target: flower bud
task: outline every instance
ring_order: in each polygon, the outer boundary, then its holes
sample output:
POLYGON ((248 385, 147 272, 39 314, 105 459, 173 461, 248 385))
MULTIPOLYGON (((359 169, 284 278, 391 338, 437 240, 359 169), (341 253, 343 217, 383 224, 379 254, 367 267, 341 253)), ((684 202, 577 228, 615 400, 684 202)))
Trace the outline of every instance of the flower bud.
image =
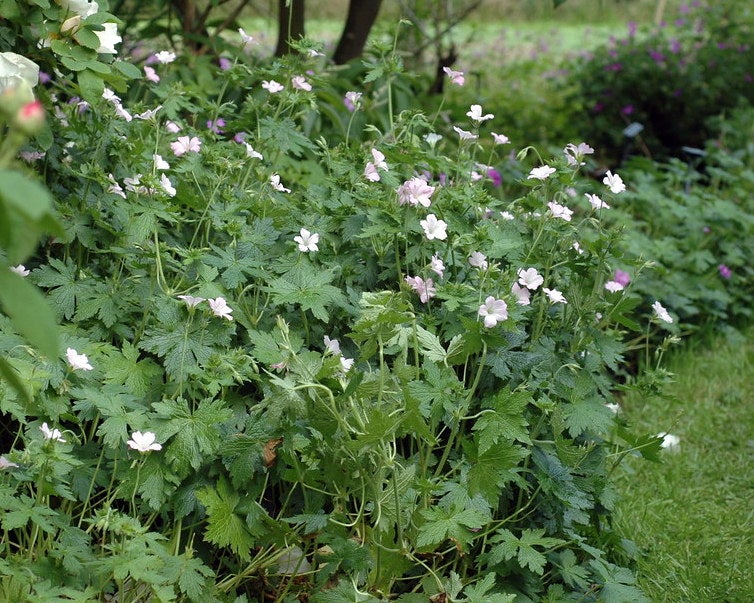
POLYGON ((62 34, 71 33, 71 34, 78 30, 81 24, 82 19, 80 15, 76 15, 67 19, 61 24, 60 33, 62 34))
POLYGON ((31 86, 24 80, 18 78, 13 81, 11 85, 0 90, 0 114, 13 118, 21 109, 26 104, 34 101, 34 95, 31 86))
POLYGON ((45 112, 42 103, 37 100, 25 104, 18 110, 14 118, 13 122, 21 131, 30 136, 38 133, 41 129, 45 121, 45 112))

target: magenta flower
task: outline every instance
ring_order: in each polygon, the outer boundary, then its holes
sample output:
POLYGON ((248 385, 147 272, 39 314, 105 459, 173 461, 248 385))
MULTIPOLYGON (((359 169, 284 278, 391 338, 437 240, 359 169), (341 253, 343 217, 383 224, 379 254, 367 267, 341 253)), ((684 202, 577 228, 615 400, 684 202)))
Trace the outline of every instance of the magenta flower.
POLYGON ((231 69, 232 65, 232 62, 226 57, 220 57, 218 61, 220 69, 224 71, 227 70, 231 69))
POLYGON ((729 267, 724 264, 720 264, 718 268, 720 276, 726 279, 730 279, 732 275, 732 271, 729 267))
POLYGON ((629 273, 618 269, 615 272, 613 280, 619 283, 625 287, 630 283, 631 277, 629 273))
POLYGON ((487 172, 487 177, 491 180, 494 187, 500 187, 502 184, 502 176, 499 171, 495 170, 494 168, 490 168, 487 172))
POLYGON ((419 296, 420 301, 423 303, 427 303, 430 299, 436 295, 436 290, 434 286, 433 280, 429 278, 425 280, 418 276, 414 277, 406 276, 405 280, 408 284, 419 296))

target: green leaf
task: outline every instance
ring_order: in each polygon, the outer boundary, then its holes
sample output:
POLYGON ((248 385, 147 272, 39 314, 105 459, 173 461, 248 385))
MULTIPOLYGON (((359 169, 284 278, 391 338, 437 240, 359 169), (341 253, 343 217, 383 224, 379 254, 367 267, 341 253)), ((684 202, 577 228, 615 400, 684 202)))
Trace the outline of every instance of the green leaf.
POLYGON ((99 38, 94 31, 86 27, 81 27, 74 33, 73 37, 78 43, 85 47, 96 51, 100 47, 100 42, 99 38))
POLYGON ((15 368, 4 358, 0 358, 0 374, 23 399, 28 405, 33 401, 33 397, 27 386, 18 374, 15 368))
POLYGON ((495 573, 488 573, 484 578, 473 585, 467 586, 463 592, 466 598, 461 600, 462 603, 512 603, 517 597, 512 594, 492 593, 488 592, 495 586, 495 573))
POLYGON ((475 535, 471 530, 482 528, 489 519, 488 515, 475 508, 462 509, 454 505, 447 509, 436 507, 421 511, 421 514, 425 521, 419 529, 416 544, 419 548, 434 546, 442 543, 447 539, 451 539, 459 545, 466 545, 474 539, 475 535))
POLYGON ((90 69, 86 69, 86 63, 83 70, 78 70, 77 79, 82 97, 91 104, 95 104, 100 101, 104 90, 104 82, 100 76, 90 69))
POLYGON ((124 76, 129 79, 140 79, 143 77, 141 71, 134 65, 125 61, 121 60, 117 60, 112 63, 112 67, 118 71, 124 76))
POLYGON ((528 424, 525 413, 526 408, 532 400, 531 394, 525 391, 511 392, 508 388, 504 388, 491 399, 485 400, 483 404, 487 409, 477 420, 472 428, 476 433, 480 455, 499 443, 506 440, 511 442, 516 440, 525 443, 531 443, 527 428, 528 424))
POLYGON ((312 266, 301 263, 296 265, 284 276, 273 280, 265 289, 272 293, 272 300, 276 305, 297 304, 304 310, 310 310, 315 317, 324 322, 329 322, 328 308, 334 306, 347 307, 347 300, 341 290, 329 284, 335 276, 331 270, 318 270, 312 266))
POLYGON ((19 275, 0 264, 0 304, 3 310, 10 318, 15 329, 51 360, 58 356, 60 349, 58 337, 58 328, 52 312, 39 290, 19 275))
POLYGON ((207 526, 204 537, 206 541, 222 547, 228 547, 244 561, 250 560, 250 552, 256 541, 247 528, 245 520, 236 513, 237 507, 241 500, 239 494, 233 490, 227 480, 221 478, 217 484, 217 488, 207 487, 197 492, 197 498, 206 509, 207 515, 207 526))
POLYGON ((378 602, 378 599, 370 595, 363 593, 356 589, 355 585, 349 580, 342 580, 334 587, 314 593, 310 598, 311 603, 365 603, 378 602))
POLYGON ((0 189, 0 197, 15 211, 32 221, 37 221, 52 211, 53 201, 49 191, 40 183, 30 178, 21 172, 0 167, 0 181, 3 185, 0 189))
POLYGON ((506 529, 500 529, 489 539, 489 543, 494 545, 489 552, 489 565, 495 565, 504 561, 516 558, 521 568, 528 568, 533 572, 540 576, 544 574, 544 567, 547 561, 543 553, 539 551, 534 547, 548 549, 563 543, 561 539, 544 536, 545 530, 541 529, 536 530, 524 529, 518 539, 512 532, 506 529))

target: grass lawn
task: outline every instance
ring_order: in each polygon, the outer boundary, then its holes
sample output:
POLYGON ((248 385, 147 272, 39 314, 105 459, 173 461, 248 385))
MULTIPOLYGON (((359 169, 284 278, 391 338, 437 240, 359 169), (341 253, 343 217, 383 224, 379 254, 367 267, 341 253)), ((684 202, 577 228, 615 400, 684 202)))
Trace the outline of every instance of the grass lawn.
POLYGON ((729 342, 721 339, 678 352, 670 361, 670 368, 676 375, 675 383, 668 388, 671 400, 629 398, 624 405, 629 422, 647 430, 666 431, 680 436, 680 448, 677 452, 663 451, 664 463, 632 462, 619 482, 623 497, 617 516, 618 526, 644 550, 638 568, 639 583, 651 600, 660 603, 695 602, 736 603, 754 600, 754 380, 754 331, 729 342))

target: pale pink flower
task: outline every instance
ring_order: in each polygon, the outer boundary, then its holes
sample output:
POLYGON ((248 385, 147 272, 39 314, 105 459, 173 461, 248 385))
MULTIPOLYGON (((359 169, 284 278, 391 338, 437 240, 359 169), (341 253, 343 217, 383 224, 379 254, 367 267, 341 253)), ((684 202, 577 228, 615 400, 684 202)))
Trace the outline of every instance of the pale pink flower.
POLYGON ((518 282, 530 290, 535 290, 544 283, 544 279, 535 268, 532 267, 527 269, 519 269, 518 274, 518 282))
POLYGON ((378 170, 382 169, 385 171, 390 171, 386 163, 384 154, 376 149, 371 150, 374 162, 368 162, 365 167, 364 174, 365 178, 373 182, 378 182, 381 178, 378 170))
POLYGON ((420 177, 415 177, 405 182, 397 189, 400 205, 409 204, 413 206, 420 205, 426 208, 431 205, 430 198, 436 187, 429 186, 426 180, 420 177))
POLYGON ((341 370, 345 373, 346 373, 352 369, 354 363, 354 359, 348 358, 346 358, 341 356, 340 358, 341 370))
POLYGON ((156 61, 162 64, 168 64, 173 62, 176 58, 176 54, 169 51, 166 50, 155 53, 154 57, 156 61))
POLYGON ((18 468, 19 466, 18 464, 10 461, 4 456, 0 456, 0 470, 3 470, 11 468, 18 468))
POLYGON ((291 192, 291 190, 283 186, 280 181, 280 177, 277 173, 273 173, 270 177, 269 181, 271 186, 276 190, 280 192, 289 193, 291 192))
POLYGON ((497 134, 493 132, 491 132, 491 134, 494 140, 495 144, 495 145, 508 144, 510 141, 508 137, 506 135, 502 134, 497 134))
POLYGON ((470 119, 478 123, 495 118, 493 114, 482 114, 482 109, 481 105, 476 104, 472 104, 469 111, 466 114, 470 119))
POLYGON ((503 300, 497 299, 493 296, 488 296, 483 304, 479 306, 478 315, 483 317, 485 327, 490 328, 494 327, 499 322, 507 320, 508 316, 507 309, 507 303, 503 300))
POLYGON ((529 289, 520 285, 517 283, 513 283, 511 291, 516 298, 516 302, 518 305, 522 305, 526 306, 530 305, 530 298, 531 294, 529 289))
POLYGON ((180 132, 182 128, 176 123, 172 121, 167 121, 166 124, 166 130, 170 133, 176 133, 180 132))
POLYGON ((142 453, 153 451, 158 451, 162 449, 162 445, 156 442, 156 436, 153 432, 147 431, 143 433, 139 431, 135 431, 131 434, 131 438, 126 442, 129 447, 142 453))
POLYGON ((45 439, 48 440, 56 441, 61 443, 65 443, 66 441, 62 436, 62 434, 60 430, 56 428, 50 428, 46 422, 43 422, 39 428, 42 432, 45 439))
POLYGON ((562 219, 566 221, 571 221, 572 217, 573 211, 566 207, 554 201, 550 201, 547 205, 550 212, 554 217, 562 219))
POLYGON ((457 126, 453 126, 453 130, 457 132, 461 140, 476 140, 479 136, 470 132, 462 129, 457 126))
POLYGON ((300 228, 300 234, 294 237, 294 241, 298 243, 298 247, 301 252, 309 252, 318 251, 319 233, 312 233, 308 230, 304 228, 300 228))
POLYGON ((618 269, 616 269, 614 276, 614 280, 621 284, 625 287, 630 283, 631 277, 629 273, 618 269))
POLYGON ((652 308, 657 318, 669 324, 674 322, 673 318, 668 312, 662 305, 659 301, 655 301, 652 305, 652 308))
POLYGON ((192 152, 199 153, 201 148, 201 140, 197 137, 182 136, 170 144, 175 156, 181 156, 188 152, 192 152))
POLYGON ((207 300, 214 315, 232 321, 233 319, 231 315, 233 311, 233 309, 229 307, 226 301, 223 297, 218 297, 214 299, 211 298, 207 300))
POLYGON ((249 47, 256 43, 254 40, 253 36, 249 35, 241 28, 237 29, 241 37, 242 43, 242 49, 246 52, 249 48, 249 47))
POLYGON ((448 67, 443 67, 444 73, 448 76, 452 83, 461 86, 463 86, 465 82, 464 73, 461 71, 457 71, 453 70, 448 67))
POLYGON ((149 81, 156 83, 160 81, 160 76, 156 73, 155 69, 149 66, 144 66, 145 78, 149 81))
POLYGON ((346 107, 348 111, 353 112, 359 105, 362 94, 361 92, 350 91, 345 94, 343 102, 346 107))
POLYGON ((116 115, 124 119, 128 122, 132 121, 133 117, 120 103, 114 104, 116 115))
POLYGON ((119 183, 115 179, 112 174, 108 174, 108 178, 111 183, 110 187, 106 191, 120 196, 124 199, 126 198, 126 195, 119 183))
POLYGON ((605 184, 613 193, 617 194, 626 190, 626 186, 620 176, 616 174, 612 174, 611 171, 608 171, 603 179, 603 184, 605 184))
POLYGON ((197 306, 201 302, 205 301, 205 298, 201 297, 197 297, 190 295, 178 295, 177 297, 183 301, 188 308, 193 308, 197 306))
POLYGON ((430 299, 436 295, 436 290, 434 286, 433 280, 429 278, 425 280, 418 276, 414 277, 406 276, 405 280, 409 285, 419 296, 420 301, 423 303, 427 303, 430 299))
POLYGON ((441 279, 444 275, 444 272, 446 268, 442 260, 436 254, 431 258, 430 269, 436 273, 441 279))
POLYGON ((543 290, 549 299, 552 304, 559 303, 567 304, 567 300, 559 290, 544 288, 543 286, 543 290))
POLYGON ((421 220, 420 223, 428 240, 438 239, 439 240, 445 240, 447 237, 447 223, 442 220, 438 220, 435 214, 429 214, 425 220, 421 220))
POLYGON ((294 76, 291 80, 293 88, 296 89, 306 91, 311 91, 313 86, 309 83, 304 76, 298 75, 299 76, 294 76))
POLYGON ((593 209, 597 210, 600 209, 610 209, 610 206, 602 200, 599 196, 588 193, 584 193, 593 209))
POLYGON ((582 160, 585 155, 594 154, 594 149, 584 142, 580 142, 577 146, 572 143, 567 144, 563 151, 566 157, 568 164, 573 167, 584 165, 582 160))
POLYGON ((86 355, 77 353, 75 349, 68 347, 66 350, 66 356, 69 366, 74 370, 84 370, 88 371, 93 369, 92 365, 90 364, 86 355))
POLYGON ((551 167, 547 165, 543 165, 538 167, 532 168, 526 179, 533 179, 544 180, 557 171, 556 169, 551 167))
POLYGON ((8 267, 10 268, 9 269, 17 274, 22 277, 27 277, 30 273, 30 271, 22 264, 18 264, 20 265, 8 267))
POLYGON ((624 285, 616 281, 612 280, 606 282, 604 286, 607 291, 612 292, 616 292, 620 291, 624 289, 624 285))
POLYGON ((488 268, 488 264, 486 255, 478 251, 473 251, 468 259, 469 264, 474 267, 478 268, 483 271, 488 268))
POLYGON ((263 80, 262 87, 272 94, 274 94, 284 90, 284 86, 276 81, 274 80, 263 80))

